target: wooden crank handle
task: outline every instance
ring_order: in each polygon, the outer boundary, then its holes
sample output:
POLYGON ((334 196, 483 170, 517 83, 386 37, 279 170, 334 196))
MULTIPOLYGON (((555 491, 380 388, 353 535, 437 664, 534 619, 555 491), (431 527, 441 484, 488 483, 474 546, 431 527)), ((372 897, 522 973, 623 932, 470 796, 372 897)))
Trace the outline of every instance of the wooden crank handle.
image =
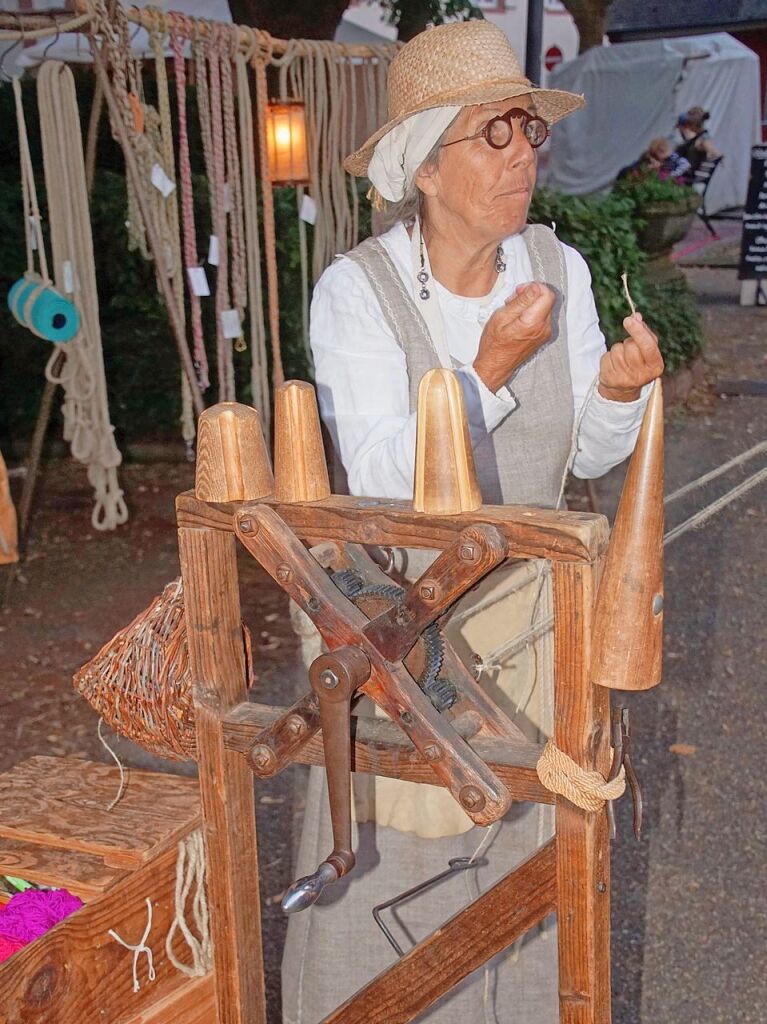
POLYGON ((406 656, 422 632, 472 586, 507 557, 508 543, 499 530, 490 524, 482 524, 465 528, 450 546, 443 551, 421 577, 410 586, 402 602, 389 609, 370 622, 365 629, 366 636, 389 661, 400 661, 406 656))
POLYGON ((359 687, 369 678, 371 667, 366 655, 356 647, 349 646, 321 656, 314 661, 309 672, 312 687, 319 701, 333 836, 333 850, 313 875, 303 877, 292 884, 283 897, 282 910, 289 914, 308 908, 317 900, 327 886, 347 874, 354 866, 356 860, 352 847, 351 824, 351 733, 350 714, 352 697, 359 687))

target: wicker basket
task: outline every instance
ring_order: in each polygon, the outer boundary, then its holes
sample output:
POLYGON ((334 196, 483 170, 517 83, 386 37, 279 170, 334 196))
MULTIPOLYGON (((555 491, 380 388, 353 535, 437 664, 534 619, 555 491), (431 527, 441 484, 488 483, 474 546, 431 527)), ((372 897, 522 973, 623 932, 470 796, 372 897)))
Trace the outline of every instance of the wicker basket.
MULTIPOLYGON (((179 760, 194 758, 196 754, 194 711, 184 608, 182 579, 178 578, 166 585, 161 594, 125 628, 116 634, 74 677, 74 687, 115 731, 150 751, 168 759, 179 760)), ((245 650, 248 687, 254 679, 250 632, 243 623, 243 639, 245 650)))

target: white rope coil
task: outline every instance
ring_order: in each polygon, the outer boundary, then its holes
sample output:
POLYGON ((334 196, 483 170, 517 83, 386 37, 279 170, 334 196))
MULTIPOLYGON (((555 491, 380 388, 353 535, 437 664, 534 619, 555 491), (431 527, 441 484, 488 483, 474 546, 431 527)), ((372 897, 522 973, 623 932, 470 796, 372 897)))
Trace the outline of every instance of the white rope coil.
POLYGON ((212 943, 209 927, 209 912, 205 888, 205 853, 202 832, 198 829, 179 842, 176 870, 175 903, 175 917, 166 937, 165 949, 167 957, 176 969, 189 977, 200 977, 212 970, 213 960, 212 943), (179 929, 192 954, 192 964, 188 965, 178 959, 172 948, 174 936, 179 929), (191 930, 186 919, 186 904, 193 885, 194 889, 192 913, 197 935, 191 930))
POLYGON ((146 943, 151 931, 153 912, 151 899, 146 898, 147 912, 147 923, 142 937, 138 944, 134 945, 127 942, 113 929, 108 930, 108 934, 125 948, 133 953, 132 973, 133 977, 133 992, 137 993, 140 989, 140 984, 138 976, 138 959, 142 953, 146 954, 148 965, 147 976, 149 981, 154 981, 156 976, 154 966, 152 949, 146 943))

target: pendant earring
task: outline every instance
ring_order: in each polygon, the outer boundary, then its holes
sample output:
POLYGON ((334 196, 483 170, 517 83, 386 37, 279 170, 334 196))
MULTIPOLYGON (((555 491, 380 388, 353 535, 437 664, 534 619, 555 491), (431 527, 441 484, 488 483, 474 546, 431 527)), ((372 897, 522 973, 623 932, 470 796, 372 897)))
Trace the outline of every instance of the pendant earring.
POLYGON ((496 249, 495 264, 496 273, 500 274, 503 273, 507 268, 502 247, 500 244, 496 249))
POLYGON ((421 299, 425 301, 429 299, 430 293, 426 286, 429 280, 429 275, 425 268, 424 246, 423 237, 421 234, 420 243, 420 270, 416 276, 418 281, 421 285, 421 289, 419 295, 421 299))

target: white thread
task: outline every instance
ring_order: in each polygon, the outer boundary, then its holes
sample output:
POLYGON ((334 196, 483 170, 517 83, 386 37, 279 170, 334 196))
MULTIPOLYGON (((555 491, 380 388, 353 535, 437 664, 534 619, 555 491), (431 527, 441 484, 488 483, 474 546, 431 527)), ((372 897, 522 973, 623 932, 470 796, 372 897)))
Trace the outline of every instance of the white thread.
POLYGON ((107 933, 125 948, 133 953, 133 963, 132 967, 133 979, 133 992, 136 993, 141 989, 138 977, 138 958, 142 952, 146 954, 148 963, 148 970, 147 975, 150 982, 155 980, 156 975, 153 960, 153 954, 151 948, 146 945, 151 929, 153 912, 151 899, 146 898, 147 912, 147 924, 143 935, 138 945, 132 945, 121 938, 112 928, 107 933))
POLYGON ((104 747, 116 762, 120 772, 120 781, 117 794, 107 807, 107 811, 111 811, 123 796, 125 790, 126 774, 125 769, 118 756, 105 739, 102 733, 103 718, 100 716, 97 727, 97 734, 100 741, 104 747))
POLYGON ((578 415, 574 423, 571 438, 571 442, 570 453, 565 465, 560 485, 558 497, 555 508, 559 509, 562 503, 567 477, 574 462, 578 450, 577 446, 578 436, 584 416, 589 404, 593 397, 599 382, 599 373, 597 373, 590 384, 578 415))

